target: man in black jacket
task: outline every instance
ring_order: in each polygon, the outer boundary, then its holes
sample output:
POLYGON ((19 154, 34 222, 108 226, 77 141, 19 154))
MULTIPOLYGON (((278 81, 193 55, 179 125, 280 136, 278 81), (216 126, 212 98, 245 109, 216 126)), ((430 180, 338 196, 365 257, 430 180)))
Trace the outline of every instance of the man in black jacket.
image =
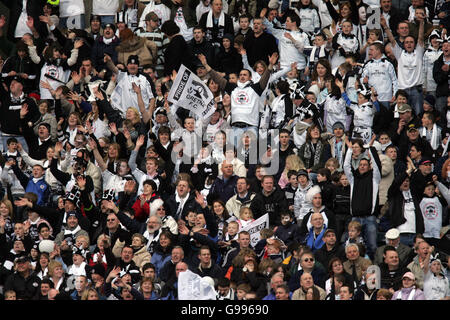
POLYGON ((230 16, 222 11, 223 7, 222 0, 213 0, 211 5, 212 9, 202 15, 200 19, 199 24, 206 32, 206 39, 211 42, 214 47, 218 49, 221 45, 224 34, 234 34, 233 20, 230 16))
POLYGON ((267 175, 262 178, 261 184, 263 189, 260 193, 257 193, 250 207, 253 213, 255 220, 267 213, 269 214, 269 225, 272 227, 279 226, 281 223, 281 212, 288 212, 287 200, 285 194, 282 190, 275 186, 275 180, 273 176, 267 175))
POLYGON ((28 47, 23 41, 19 41, 16 46, 17 53, 6 60, 2 68, 2 77, 8 85, 12 79, 17 76, 23 79, 24 83, 24 92, 28 94, 33 90, 33 85, 36 79, 36 72, 34 63, 31 60, 28 53, 28 47))
POLYGON ((175 218, 176 222, 180 219, 184 219, 190 211, 199 212, 201 211, 201 208, 195 200, 195 195, 189 191, 191 191, 189 181, 182 179, 178 179, 176 185, 176 189, 175 194, 173 194, 165 201, 166 207, 167 205, 168 214, 175 218))
POLYGON ((211 258, 211 249, 207 246, 201 246, 198 256, 200 264, 191 270, 202 277, 208 276, 212 278, 216 281, 223 276, 223 271, 220 266, 215 263, 211 258))
POLYGON ((37 293, 39 289, 40 278, 36 276, 33 272, 31 263, 29 257, 24 254, 15 258, 14 262, 16 271, 7 278, 4 287, 4 291, 12 290, 15 291, 18 300, 31 300, 37 293))
POLYGON ((323 238, 324 244, 320 249, 316 251, 315 256, 316 260, 321 263, 324 268, 328 270, 330 260, 335 257, 339 257, 344 262, 346 259, 345 251, 342 245, 336 244, 336 232, 332 229, 327 229, 324 234, 323 238))
POLYGON ((404 266, 400 265, 398 253, 395 248, 391 246, 385 246, 383 255, 384 259, 384 262, 380 264, 381 278, 381 288, 392 289, 395 291, 399 290, 402 286, 402 279, 404 274, 410 270, 404 266))
POLYGON ((250 66, 254 66, 255 62, 259 60, 263 60, 266 64, 270 64, 269 63, 268 57, 272 55, 274 52, 278 52, 278 47, 274 36, 266 32, 264 32, 262 20, 261 18, 255 18, 253 21, 253 34, 249 35, 246 37, 243 45, 247 53, 247 58, 250 66))
POLYGON ((450 59, 450 38, 447 34, 447 38, 442 45, 442 49, 443 53, 439 57, 434 63, 433 68, 433 78, 436 82, 437 86, 436 91, 436 109, 441 112, 446 109, 447 105, 448 97, 450 94, 449 84, 450 74, 450 67, 449 63, 450 59))
POLYGON ((353 169, 351 162, 353 151, 352 147, 356 145, 356 142, 351 146, 350 144, 344 162, 344 172, 347 177, 351 187, 350 202, 352 219, 360 222, 363 227, 363 237, 368 248, 367 252, 370 258, 373 259, 377 246, 377 232, 378 228, 376 218, 376 210, 378 206, 378 191, 381 178, 381 163, 375 148, 370 146, 367 154, 359 161, 358 170, 353 169))
POLYGON ((33 129, 26 120, 26 116, 28 113, 28 108, 25 104, 21 109, 20 114, 20 128, 25 139, 27 143, 29 151, 29 156, 34 159, 39 160, 46 159, 46 154, 49 147, 53 145, 53 142, 50 135, 51 131, 51 127, 49 123, 45 122, 40 123, 38 127, 38 134, 36 135, 33 129))
POLYGON ((0 85, 0 111, 3 117, 0 117, 0 121, 3 145, 5 150, 7 145, 6 140, 11 137, 15 137, 22 145, 26 152, 28 151, 28 147, 20 129, 20 112, 23 106, 27 105, 28 111, 24 118, 27 123, 30 122, 33 124, 39 119, 40 114, 34 100, 26 95, 23 90, 23 78, 16 76, 11 81, 9 88, 9 92, 4 89, 3 85, 0 85))
POLYGON ((115 24, 106 24, 103 30, 103 36, 97 37, 92 48, 91 57, 94 66, 97 72, 101 72, 105 73, 108 72, 106 64, 104 60, 104 55, 106 54, 110 56, 115 65, 117 64, 118 54, 115 48, 119 45, 120 41, 118 37, 115 36, 115 24))
POLYGON ((397 228, 400 232, 400 242, 406 245, 412 246, 415 235, 419 233, 422 234, 424 231, 424 222, 421 210, 420 209, 420 198, 413 196, 412 188, 410 190, 410 179, 409 175, 412 171, 414 169, 410 167, 407 171, 395 178, 391 186, 388 191, 389 213, 389 219, 392 227, 397 228), (416 226, 414 230, 410 229, 412 225, 416 226))
POLYGON ((188 44, 189 49, 192 54, 192 65, 201 65, 200 61, 197 57, 198 54, 203 54, 206 58, 209 65, 215 65, 214 52, 214 48, 211 44, 205 37, 205 29, 201 26, 196 26, 193 30, 193 38, 188 44))

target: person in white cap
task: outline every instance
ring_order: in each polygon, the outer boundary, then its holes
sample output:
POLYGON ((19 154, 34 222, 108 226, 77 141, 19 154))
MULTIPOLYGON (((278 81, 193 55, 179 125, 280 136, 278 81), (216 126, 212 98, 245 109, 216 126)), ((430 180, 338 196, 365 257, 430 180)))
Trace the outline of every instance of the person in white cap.
POLYGON ((411 262, 410 258, 411 256, 412 248, 401 243, 400 240, 400 234, 399 230, 395 228, 392 228, 387 231, 385 235, 386 241, 386 245, 378 247, 375 254, 374 263, 378 265, 383 262, 383 254, 385 246, 391 246, 395 248, 398 254, 400 265, 406 265, 411 262))

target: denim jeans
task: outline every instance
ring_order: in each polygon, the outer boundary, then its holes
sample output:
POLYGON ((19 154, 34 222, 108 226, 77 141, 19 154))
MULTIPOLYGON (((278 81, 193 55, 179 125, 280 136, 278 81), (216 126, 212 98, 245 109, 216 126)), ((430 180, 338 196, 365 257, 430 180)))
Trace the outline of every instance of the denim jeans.
POLYGON ((365 217, 353 217, 351 221, 358 221, 362 226, 362 235, 367 247, 367 253, 371 260, 373 260, 375 252, 377 248, 377 234, 378 228, 376 218, 376 216, 373 215, 365 217))
POLYGON ((115 24, 115 15, 103 15, 105 16, 101 16, 101 23, 103 29, 106 24, 115 24))
POLYGON ((436 98, 435 108, 440 112, 441 112, 446 109, 447 105, 447 100, 448 100, 447 96, 441 96, 436 98))
POLYGON ((415 112, 417 116, 418 115, 423 111, 423 96, 422 87, 420 86, 416 86, 414 87, 405 89, 408 95, 408 103, 412 108, 415 112))
POLYGON ((11 135, 4 135, 2 132, 1 134, 1 138, 2 148, 3 152, 6 152, 8 150, 7 147, 7 140, 10 138, 16 138, 18 142, 22 145, 23 149, 28 153, 28 146, 24 137, 23 136, 11 135))
POLYGON ((412 247, 413 247, 414 243, 414 237, 417 235, 414 233, 401 233, 400 236, 400 243, 401 243, 407 246, 412 247))

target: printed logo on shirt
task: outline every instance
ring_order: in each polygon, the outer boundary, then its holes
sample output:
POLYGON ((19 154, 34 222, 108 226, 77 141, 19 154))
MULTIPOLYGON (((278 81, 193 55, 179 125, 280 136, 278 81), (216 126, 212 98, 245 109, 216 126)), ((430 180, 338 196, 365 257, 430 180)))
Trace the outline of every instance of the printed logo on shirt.
POLYGON ((247 104, 250 100, 250 99, 248 95, 245 91, 238 91, 234 99, 236 103, 241 104, 247 104))
POLYGON ((49 75, 54 78, 59 79, 59 76, 58 67, 51 65, 49 65, 46 74, 49 75))
POLYGON ((429 220, 433 220, 437 218, 438 214, 438 213, 435 206, 431 204, 425 206, 424 217, 429 220))

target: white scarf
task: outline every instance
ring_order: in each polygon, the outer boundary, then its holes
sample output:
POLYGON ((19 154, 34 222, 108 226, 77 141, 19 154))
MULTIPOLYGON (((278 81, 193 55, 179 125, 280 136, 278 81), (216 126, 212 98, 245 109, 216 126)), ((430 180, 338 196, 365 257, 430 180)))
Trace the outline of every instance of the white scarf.
POLYGON ((103 40, 104 44, 108 45, 114 40, 115 36, 112 36, 114 37, 108 39, 104 37, 103 36, 103 40))
POLYGON ((414 300, 415 292, 417 290, 413 289, 408 296, 407 300, 414 300))
MULTIPOLYGON (((433 150, 437 150, 438 146, 439 148, 438 142, 438 138, 437 133, 438 135, 437 125, 435 124, 433 124, 431 140, 430 143, 433 150)), ((421 136, 426 138, 427 128, 425 127, 423 127, 421 132, 421 136)))
POLYGON ((66 229, 64 232, 64 236, 69 235, 71 235, 73 238, 77 232, 81 230, 81 227, 78 225, 75 229, 71 231, 72 230, 66 229))
POLYGON ((237 81, 237 86, 242 89, 243 88, 245 88, 249 83, 250 85, 251 81, 252 80, 247 81, 243 83, 239 81, 237 81))
POLYGON ((82 275, 86 276, 86 269, 85 271, 86 262, 82 262, 79 267, 73 264, 72 265, 69 269, 67 273, 70 275, 78 276, 82 275))
MULTIPOLYGON (((212 28, 213 26, 213 13, 211 9, 208 13, 206 27, 208 28, 212 28)), ((222 11, 221 11, 219 19, 218 26, 224 26, 225 24, 225 13, 222 11)))

